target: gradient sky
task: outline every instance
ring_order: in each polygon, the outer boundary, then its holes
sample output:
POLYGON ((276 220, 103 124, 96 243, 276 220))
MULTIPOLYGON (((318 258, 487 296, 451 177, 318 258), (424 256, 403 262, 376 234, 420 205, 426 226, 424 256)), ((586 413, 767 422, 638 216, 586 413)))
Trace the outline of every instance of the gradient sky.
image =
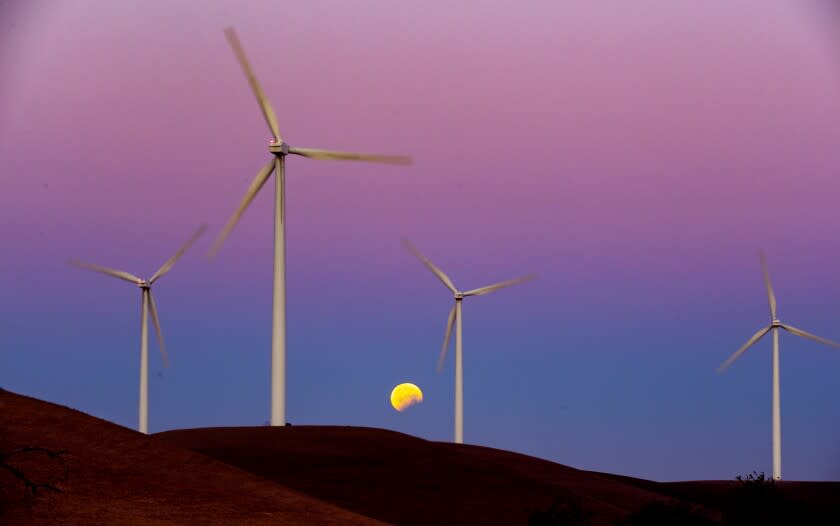
MULTIPOLYGON (((287 222, 288 337, 287 419, 295 424, 380 426, 434 440, 452 440, 454 377, 452 357, 441 375, 434 373, 452 295, 398 243, 406 235, 465 290, 534 271, 539 280, 464 302, 465 441, 534 455, 572 466, 661 480, 726 479, 755 470, 771 472, 771 338, 766 338, 721 376, 715 368, 770 319, 758 261, 758 248, 766 248, 782 321, 840 341, 840 177, 840 99, 839 38, 818 1, 534 1, 512 8, 511 2, 383 1, 36 1, 0 2, 0 385, 134 428, 137 420, 140 292, 129 284, 67 266, 71 256, 149 277, 203 221, 211 230, 154 288, 172 366, 164 371, 154 343, 150 355, 150 431, 203 426, 262 425, 269 417, 272 192, 265 188, 214 262, 205 253, 267 157, 268 130, 222 32, 234 24, 291 145, 415 155, 410 168, 289 159, 287 222), (388 407, 390 389, 404 380, 420 385, 426 400, 402 414, 388 407)), ((787 479, 839 480, 840 471, 840 351, 781 334, 782 474, 787 479)))

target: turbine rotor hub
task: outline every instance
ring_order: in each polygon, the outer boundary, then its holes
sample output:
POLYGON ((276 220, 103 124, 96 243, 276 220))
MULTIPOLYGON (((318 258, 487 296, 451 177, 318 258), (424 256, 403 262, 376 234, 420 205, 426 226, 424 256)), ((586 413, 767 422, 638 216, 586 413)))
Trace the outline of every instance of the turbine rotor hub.
POLYGON ((144 289, 150 289, 151 285, 147 280, 141 278, 137 283, 139 288, 144 289))
POLYGON ((454 297, 456 301, 460 301, 464 298, 464 294, 462 292, 458 291, 454 293, 454 297))
POLYGON ((775 328, 777 327, 781 327, 781 323, 780 320, 776 319, 773 319, 770 326, 775 328))
POLYGON ((289 145, 286 143, 281 141, 279 142, 271 142, 269 145, 269 152, 275 155, 288 155, 289 151, 289 145))

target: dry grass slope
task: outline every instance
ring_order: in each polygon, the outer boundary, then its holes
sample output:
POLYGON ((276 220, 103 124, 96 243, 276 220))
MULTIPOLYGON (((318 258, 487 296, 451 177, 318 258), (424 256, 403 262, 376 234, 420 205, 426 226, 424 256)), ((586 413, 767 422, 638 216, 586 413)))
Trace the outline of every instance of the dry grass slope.
MULTIPOLYGON (((0 469, 0 524, 57 524, 80 525, 107 524, 176 524, 369 525, 389 523, 404 526, 438 524, 493 526, 527 524, 530 510, 546 510, 558 496, 581 504, 593 525, 612 525, 658 501, 699 503, 716 519, 740 492, 735 481, 705 481, 661 483, 617 475, 584 471, 528 456, 490 448, 428 441, 387 430, 357 427, 311 426, 190 429, 147 436, 74 410, 0 389, 0 454, 28 445, 68 452, 57 460, 38 452, 17 455, 10 461, 34 481, 55 484, 61 492, 41 491, 37 497, 24 497, 24 485, 11 472, 0 469)), ((785 482, 778 485, 785 498, 814 510, 833 511, 840 500, 840 483, 785 482)))
POLYGON ((671 500, 666 496, 594 473, 579 470, 532 457, 484 447, 435 442, 381 429, 325 426, 294 426, 290 427, 213 428, 172 431, 155 435, 176 445, 192 449, 358 513, 402 526, 438 524, 476 525, 527 525, 529 509, 546 509, 558 495, 579 497, 584 507, 591 512, 593 524, 610 524, 656 499, 671 500))
POLYGON ((339 508, 216 460, 62 406, 0 390, 0 452, 30 445, 67 451, 65 458, 68 471, 65 479, 59 463, 45 455, 27 454, 15 457, 15 465, 35 479, 56 481, 61 493, 42 492, 35 498, 24 498, 23 485, 7 471, 0 469, 0 525, 32 524, 95 525, 99 524, 166 525, 172 524, 313 525, 378 525, 382 523, 339 508))

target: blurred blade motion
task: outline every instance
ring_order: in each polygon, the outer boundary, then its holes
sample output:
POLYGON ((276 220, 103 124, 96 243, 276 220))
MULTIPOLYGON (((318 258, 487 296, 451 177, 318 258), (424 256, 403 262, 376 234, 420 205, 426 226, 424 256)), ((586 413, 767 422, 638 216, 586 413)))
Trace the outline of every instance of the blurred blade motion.
POLYGON ((342 152, 320 149, 289 147, 289 153, 313 159, 324 160, 345 160, 400 165, 411 165, 413 161, 412 157, 399 155, 388 155, 342 152))
POLYGON ((438 277, 441 281, 451 292, 456 293, 457 291, 450 278, 438 268, 425 256, 409 241, 403 238, 402 242, 405 247, 411 252, 433 273, 438 277))
POLYGON ((149 309, 155 330, 165 369, 169 367, 169 359, 167 351, 166 351, 162 334, 158 313, 155 302, 150 289, 146 291, 149 305, 149 309))
POLYGON ((777 305, 775 296, 771 284, 768 271, 765 252, 762 249, 759 254, 763 277, 768 295, 768 299, 772 320, 776 320, 777 312, 777 305))
POLYGON ((207 230, 207 224, 202 224, 190 239, 189 238, 173 256, 163 264, 159 270, 150 278, 149 282, 153 283, 158 279, 170 271, 173 266, 199 237, 207 230))
POLYGON ((239 39, 233 27, 227 27, 224 32, 226 37, 236 56, 238 61, 250 84, 253 92, 262 111, 264 117, 273 135, 275 142, 281 142, 282 138, 279 131, 279 127, 276 116, 255 76, 239 39))
POLYGON ((457 304, 452 306, 452 308, 449 314, 443 344, 436 369, 439 374, 442 370, 449 345, 453 327, 456 317, 456 312, 457 304))
POLYGON ((726 360, 718 369, 718 373, 722 372, 726 369, 746 351, 750 347, 755 344, 758 340, 771 330, 772 326, 768 326, 761 329, 756 333, 737 351, 726 360))
POLYGON ((108 275, 136 284, 142 283, 142 279, 130 273, 124 271, 116 270, 85 262, 73 259, 70 259, 69 263, 80 268, 97 272, 108 275))
POLYGON ((840 348, 840 343, 838 343, 828 339, 820 337, 797 328, 786 324, 781 324, 781 328, 782 328, 793 334, 810 340, 837 348, 840 348))
POLYGON ((464 296, 479 296, 504 288, 532 280, 536 278, 536 274, 530 274, 520 277, 479 288, 468 291, 464 293, 464 296))
POLYGON ((209 253, 210 257, 215 257, 224 242, 238 222, 245 211, 260 190, 265 184, 274 170, 275 166, 275 159, 272 158, 258 173, 251 184, 239 206, 214 242, 209 253))

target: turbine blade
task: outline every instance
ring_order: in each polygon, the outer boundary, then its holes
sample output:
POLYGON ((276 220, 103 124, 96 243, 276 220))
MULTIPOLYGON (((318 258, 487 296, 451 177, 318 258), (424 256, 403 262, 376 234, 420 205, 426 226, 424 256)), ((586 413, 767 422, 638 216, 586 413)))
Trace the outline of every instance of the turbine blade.
POLYGON ((786 324, 781 324, 782 328, 798 336, 831 346, 836 348, 840 348, 840 343, 820 337, 797 328, 786 324))
POLYGON ((214 258, 223 243, 255 197, 259 190, 263 187, 274 170, 276 160, 272 159, 269 163, 264 166, 258 173, 236 211, 230 219, 214 242, 209 253, 214 258))
POLYGON ((248 80, 266 121, 271 131, 276 142, 282 142, 276 115, 264 94, 255 76, 237 35, 233 27, 229 27, 225 29, 225 35, 237 58, 244 73, 248 80))
POLYGON ((208 225, 202 224, 189 240, 167 261, 162 266, 150 279, 149 282, 153 283, 158 279, 170 271, 172 267, 175 263, 206 230, 208 225))
POLYGON ((445 358, 449 347, 452 331, 456 316, 456 305, 453 305, 448 317, 448 320, 443 344, 437 366, 437 372, 440 373, 443 367, 445 358))
POLYGON ((726 360, 718 369, 718 373, 722 372, 727 368, 744 353, 747 349, 753 345, 770 330, 773 326, 768 326, 761 329, 756 333, 737 351, 726 360))
POLYGON ((768 295, 768 300, 772 318, 773 320, 777 320, 777 305, 775 296, 771 284, 764 251, 763 248, 760 252, 760 260, 764 279, 768 295))
POLYGON ((400 165, 411 165, 414 161, 410 156, 371 154, 333 151, 321 149, 289 147, 289 153, 302 156, 313 159, 324 160, 347 160, 400 165))
POLYGON ((165 347, 158 315, 156 306, 150 289, 148 289, 147 294, 149 305, 149 309, 156 333, 163 362, 166 369, 169 365, 169 359, 165 347))
POLYGON ((115 277, 136 284, 140 283, 142 279, 130 273, 118 270, 108 268, 93 264, 71 259, 69 263, 80 268, 90 270, 115 277))
POLYGON ((502 288, 508 287, 517 284, 532 280, 536 278, 536 274, 530 274, 502 282, 471 290, 464 293, 464 296, 477 296, 486 294, 502 288))
POLYGON ((414 246, 411 242, 406 239, 402 240, 404 246, 416 256, 430 271, 434 273, 453 294, 457 292, 456 288, 448 276, 439 269, 414 246))

